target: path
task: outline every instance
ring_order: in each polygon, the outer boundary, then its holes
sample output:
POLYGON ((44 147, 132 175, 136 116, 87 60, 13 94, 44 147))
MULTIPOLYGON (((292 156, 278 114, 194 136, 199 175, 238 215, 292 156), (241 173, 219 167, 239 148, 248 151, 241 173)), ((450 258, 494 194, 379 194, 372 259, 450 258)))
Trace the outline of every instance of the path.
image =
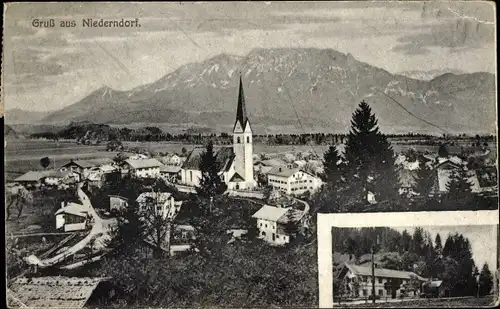
POLYGON ((42 260, 34 255, 31 255, 25 259, 30 264, 38 265, 40 267, 47 267, 52 266, 64 260, 85 248, 94 240, 94 249, 103 249, 106 245, 106 240, 110 238, 107 232, 107 228, 112 222, 112 220, 104 220, 100 218, 92 206, 88 197, 82 190, 82 184, 79 184, 77 191, 78 196, 83 205, 88 207, 90 213, 94 221, 91 231, 86 237, 73 246, 53 257, 42 260))

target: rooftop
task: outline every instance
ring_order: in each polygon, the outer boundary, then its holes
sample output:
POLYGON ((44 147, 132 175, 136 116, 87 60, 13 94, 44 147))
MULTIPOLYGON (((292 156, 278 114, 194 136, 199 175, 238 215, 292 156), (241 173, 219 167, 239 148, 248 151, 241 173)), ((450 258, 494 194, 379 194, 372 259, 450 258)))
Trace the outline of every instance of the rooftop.
POLYGON ((125 162, 135 169, 147 168, 158 167, 162 166, 163 164, 156 159, 152 158, 154 159, 127 159, 125 162))
POLYGON ((160 172, 171 173, 176 173, 180 172, 181 168, 180 166, 166 165, 164 165, 160 167, 160 172))
POLYGON ((110 158, 95 158, 97 159, 79 160, 73 160, 61 166, 66 166, 74 164, 79 166, 83 168, 87 168, 108 164, 112 164, 114 161, 110 158))
MULTIPOLYGON (((421 281, 426 281, 426 279, 412 272, 395 270, 383 268, 375 268, 374 270, 376 278, 377 277, 392 278, 396 278, 400 279, 409 280, 414 276, 418 278, 421 281)), ((343 264, 353 273, 357 275, 368 276, 372 276, 372 270, 370 266, 366 266, 356 265, 348 263, 343 264)))
POLYGON ((291 176, 300 170, 299 168, 290 168, 279 166, 275 166, 277 167, 274 167, 266 174, 270 175, 274 175, 284 177, 289 177, 291 176))
POLYGON ((267 205, 263 205, 252 217, 254 218, 272 221, 277 222, 281 219, 279 218, 285 217, 289 210, 289 208, 280 208, 267 205))
MULTIPOLYGON (((234 159, 234 153, 232 147, 222 147, 217 151, 216 156, 216 160, 218 167, 218 171, 228 171, 234 159)), ((201 147, 195 147, 189 154, 182 166, 182 169, 199 170, 199 168, 201 157, 205 150, 205 148, 201 147)))
MULTIPOLYGON (((52 308, 83 308, 93 292, 100 283, 106 280, 105 278, 73 277, 46 277, 28 278, 24 277, 18 278, 11 283, 9 288, 12 293, 11 298, 15 298, 19 302, 28 307, 35 308, 41 307, 52 308)), ((13 305, 11 302, 9 305, 13 305)))
POLYGON ((81 204, 75 203, 69 203, 68 205, 64 207, 57 210, 55 214, 56 215, 63 213, 70 214, 78 216, 85 216, 89 213, 89 209, 85 206, 81 204))

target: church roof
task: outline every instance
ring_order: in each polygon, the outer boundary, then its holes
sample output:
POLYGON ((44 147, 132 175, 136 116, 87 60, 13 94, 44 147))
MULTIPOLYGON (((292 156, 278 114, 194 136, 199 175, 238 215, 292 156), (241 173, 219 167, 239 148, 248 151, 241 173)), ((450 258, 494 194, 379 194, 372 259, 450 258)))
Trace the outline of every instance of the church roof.
POLYGON ((240 77, 239 88, 238 101, 236 119, 235 124, 235 128, 238 122, 239 124, 240 122, 241 128, 244 132, 248 123, 249 122, 246 110, 244 93, 241 76, 240 77))
POLYGON ((232 177, 231 176, 230 182, 243 182, 245 181, 243 177, 236 172, 232 177))
MULTIPOLYGON (((231 166, 235 156, 232 147, 222 147, 216 154, 216 162, 218 166, 218 170, 224 172, 229 170, 231 166)), ((202 154, 206 148, 198 147, 192 150, 189 154, 186 160, 183 164, 181 169, 199 170, 199 166, 202 154)))

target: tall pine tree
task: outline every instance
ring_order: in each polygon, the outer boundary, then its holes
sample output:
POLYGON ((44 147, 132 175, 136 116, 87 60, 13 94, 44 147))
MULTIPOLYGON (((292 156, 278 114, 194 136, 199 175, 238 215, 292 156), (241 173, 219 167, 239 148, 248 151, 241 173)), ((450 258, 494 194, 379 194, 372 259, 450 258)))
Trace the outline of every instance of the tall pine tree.
POLYGON ((324 157, 323 162, 324 166, 323 179, 325 182, 332 183, 334 186, 341 178, 341 168, 338 163, 340 159, 340 156, 336 147, 334 146, 330 146, 327 152, 324 153, 324 157))
POLYGON ((393 151, 386 137, 379 131, 378 122, 369 105, 364 101, 359 104, 358 108, 353 114, 351 122, 351 127, 345 149, 346 169, 345 175, 348 185, 358 187, 354 191, 359 194, 358 198, 362 201, 366 200, 368 191, 374 192, 376 200, 381 201, 398 195, 399 183, 398 175, 394 164, 395 160, 393 151))
POLYGON ((432 190, 434 182, 434 172, 429 166, 425 164, 425 161, 421 158, 418 159, 419 164, 419 168, 416 170, 414 190, 418 193, 423 197, 428 197, 432 190))
POLYGON ((221 177, 218 173, 219 171, 219 167, 216 160, 216 156, 214 153, 212 140, 207 145, 205 151, 201 154, 199 166, 202 175, 199 186, 195 189, 200 197, 208 198, 212 198, 225 192, 227 188, 221 177))
POLYGON ((452 170, 449 180, 446 186, 447 192, 448 190, 447 197, 449 200, 456 201, 465 199, 471 196, 472 189, 472 185, 469 181, 465 170, 461 169, 459 170, 452 170))

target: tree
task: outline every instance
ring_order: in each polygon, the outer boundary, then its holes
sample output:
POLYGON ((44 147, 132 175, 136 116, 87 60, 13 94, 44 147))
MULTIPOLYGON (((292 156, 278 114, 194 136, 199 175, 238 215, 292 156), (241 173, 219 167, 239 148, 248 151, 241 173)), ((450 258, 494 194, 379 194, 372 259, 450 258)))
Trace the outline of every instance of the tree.
POLYGON ((25 206, 33 202, 33 195, 24 187, 21 186, 7 192, 6 197, 6 216, 8 220, 11 216, 12 206, 17 210, 17 215, 16 219, 19 219, 25 206))
POLYGON ((448 183, 446 184, 447 194, 447 198, 452 201, 457 201, 465 199, 471 197, 472 185, 469 181, 466 174, 466 170, 452 170, 448 183))
POLYGON ((397 172, 394 164, 395 160, 393 151, 386 137, 379 132, 378 122, 369 105, 364 101, 359 104, 358 108, 353 114, 351 122, 351 127, 345 149, 346 169, 345 177, 347 181, 348 185, 357 187, 355 191, 361 201, 366 201, 367 197, 368 191, 373 191, 377 200, 383 200, 398 196, 399 182, 397 172))
POLYGON ((45 169, 50 165, 51 161, 48 157, 44 157, 40 159, 40 165, 45 169))
POLYGON ((182 147, 181 152, 183 156, 186 156, 187 154, 187 149, 184 147, 182 147))
POLYGON ((411 252, 412 252, 420 256, 424 255, 423 249, 424 245, 424 232, 422 228, 420 227, 416 227, 412 238, 412 248, 411 252))
POLYGON ((491 272, 487 263, 484 263, 480 273, 479 282, 479 295, 482 296, 489 295, 493 286, 493 277, 491 272))
POLYGON ((206 198, 212 198, 225 192, 227 188, 227 186, 219 175, 219 167, 213 149, 213 144, 210 140, 206 147, 206 151, 203 153, 201 155, 199 166, 202 176, 200 180, 200 185, 196 189, 199 196, 206 198))
POLYGON ((438 149, 438 153, 439 157, 443 158, 447 158, 449 156, 449 152, 447 146, 446 148, 446 144, 441 144, 438 149))
POLYGON ((441 254, 443 253, 442 250, 443 250, 441 238, 439 233, 438 232, 435 238, 434 244, 434 248, 436 255, 437 256, 443 255, 441 254))
POLYGON ((443 283, 442 282, 443 287, 449 296, 452 296, 454 288, 459 279, 459 264, 454 259, 450 257, 443 258, 443 271, 440 276, 443 283))
POLYGON ((324 171, 322 177, 324 181, 332 183, 334 186, 341 178, 341 171, 338 162, 341 159, 335 146, 330 146, 327 152, 324 153, 323 166, 324 164, 324 171))
POLYGON ((430 167, 426 165, 424 159, 419 159, 419 167, 416 171, 415 183, 414 188, 417 193, 424 197, 428 197, 432 190, 434 182, 434 171, 430 167))

